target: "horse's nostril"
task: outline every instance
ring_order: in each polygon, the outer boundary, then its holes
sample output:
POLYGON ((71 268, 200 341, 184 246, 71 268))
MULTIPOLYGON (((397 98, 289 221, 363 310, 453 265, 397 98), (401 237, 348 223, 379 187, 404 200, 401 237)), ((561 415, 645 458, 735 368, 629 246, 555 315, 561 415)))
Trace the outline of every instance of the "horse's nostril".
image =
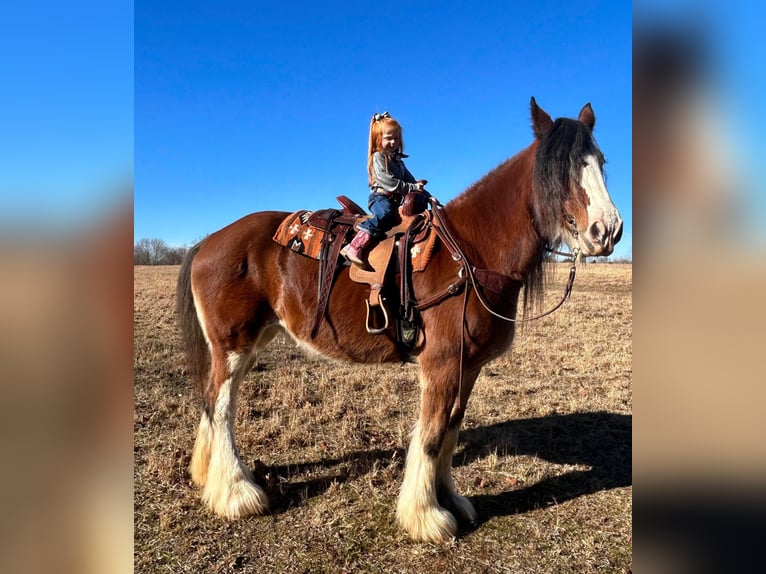
POLYGON ((595 243, 602 244, 605 233, 605 227, 602 223, 597 221, 590 226, 589 233, 592 239, 595 243))

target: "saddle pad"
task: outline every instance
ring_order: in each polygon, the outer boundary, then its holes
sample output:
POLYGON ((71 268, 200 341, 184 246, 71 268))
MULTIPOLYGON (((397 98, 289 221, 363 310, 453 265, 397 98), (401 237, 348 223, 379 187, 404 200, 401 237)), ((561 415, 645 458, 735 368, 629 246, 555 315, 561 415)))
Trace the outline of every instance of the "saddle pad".
MULTIPOLYGON (((424 270, 429 262, 435 246, 437 235, 432 226, 428 226, 425 230, 418 234, 415 239, 415 243, 410 247, 411 267, 413 272, 419 272, 424 270)), ((387 237, 398 236, 406 232, 418 215, 404 215, 400 208, 400 223, 387 232, 387 237)), ((372 257, 376 249, 381 249, 378 245, 369 256, 372 257)))
POLYGON ((308 217, 312 212, 305 210, 300 210, 291 214, 284 219, 277 230, 273 238, 275 242, 290 249, 295 252, 314 259, 319 259, 324 231, 308 223, 308 217))
POLYGON ((416 243, 410 247, 410 253, 413 272, 419 272, 424 270, 429 262, 434 250, 436 243, 437 235, 433 228, 434 227, 429 228, 425 237, 422 241, 416 243))

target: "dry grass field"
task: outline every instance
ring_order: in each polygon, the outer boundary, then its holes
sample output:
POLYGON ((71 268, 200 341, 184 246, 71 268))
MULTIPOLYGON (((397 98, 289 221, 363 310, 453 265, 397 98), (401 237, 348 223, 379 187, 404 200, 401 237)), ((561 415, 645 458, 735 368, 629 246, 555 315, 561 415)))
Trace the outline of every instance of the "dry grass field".
MULTIPOLYGON (((520 327, 512 350, 486 367, 476 383, 454 459, 454 478, 459 491, 473 501, 480 521, 448 545, 413 544, 396 526, 394 516, 406 445, 417 411, 417 365, 349 365, 305 356, 290 339, 277 338, 259 360, 240 390, 236 431, 242 459, 268 481, 273 514, 230 523, 204 508, 187 472, 200 412, 196 394, 187 381, 174 314, 174 288, 179 267, 135 267, 135 334, 134 480, 135 484, 135 571, 143 573, 237 573, 242 572, 551 573, 630 572, 632 568, 632 495, 631 442, 632 414, 632 265, 592 264, 580 268, 571 299, 553 315, 520 327)), ((568 271, 562 267, 545 298, 555 304, 568 271)))

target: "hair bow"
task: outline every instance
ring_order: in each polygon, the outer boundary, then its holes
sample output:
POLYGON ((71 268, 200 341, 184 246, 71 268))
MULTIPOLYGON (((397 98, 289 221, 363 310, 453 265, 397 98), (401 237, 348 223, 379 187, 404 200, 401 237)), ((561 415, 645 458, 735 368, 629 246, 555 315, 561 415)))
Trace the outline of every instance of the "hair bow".
POLYGON ((373 121, 377 122, 384 118, 389 118, 391 117, 388 111, 385 111, 381 114, 375 113, 373 116, 373 121))

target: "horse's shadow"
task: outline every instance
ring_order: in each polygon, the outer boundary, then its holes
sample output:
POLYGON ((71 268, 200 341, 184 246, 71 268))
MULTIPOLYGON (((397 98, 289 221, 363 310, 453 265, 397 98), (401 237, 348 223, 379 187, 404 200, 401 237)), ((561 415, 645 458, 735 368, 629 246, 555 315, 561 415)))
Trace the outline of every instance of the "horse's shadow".
MULTIPOLYGON (((470 496, 482 523, 494 517, 521 513, 573 499, 581 496, 632 484, 631 438, 632 416, 605 412, 590 412, 561 415, 555 414, 537 418, 514 420, 483 427, 470 428, 461 432, 457 452, 453 460, 454 466, 459 467, 488 456, 493 452, 515 455, 531 455, 554 464, 588 466, 588 470, 574 470, 546 478, 534 484, 517 487, 502 493, 470 496)), ((406 452, 401 448, 358 451, 339 458, 269 468, 272 513, 279 514, 307 499, 324 493, 335 483, 342 483, 365 474, 389 461, 396 460, 401 468, 406 452), (283 477, 299 474, 311 476, 304 480, 287 480, 283 477)))
POLYGON ((468 430, 460 436, 466 445, 462 453, 458 452, 454 461, 456 466, 466 464, 494 452, 535 456, 554 464, 586 466, 590 468, 574 470, 546 478, 536 483, 496 494, 478 495, 470 497, 478 513, 480 524, 495 516, 502 516, 526 512, 534 509, 561 503, 581 496, 632 484, 632 416, 603 412, 589 412, 510 421, 486 427, 468 430))

